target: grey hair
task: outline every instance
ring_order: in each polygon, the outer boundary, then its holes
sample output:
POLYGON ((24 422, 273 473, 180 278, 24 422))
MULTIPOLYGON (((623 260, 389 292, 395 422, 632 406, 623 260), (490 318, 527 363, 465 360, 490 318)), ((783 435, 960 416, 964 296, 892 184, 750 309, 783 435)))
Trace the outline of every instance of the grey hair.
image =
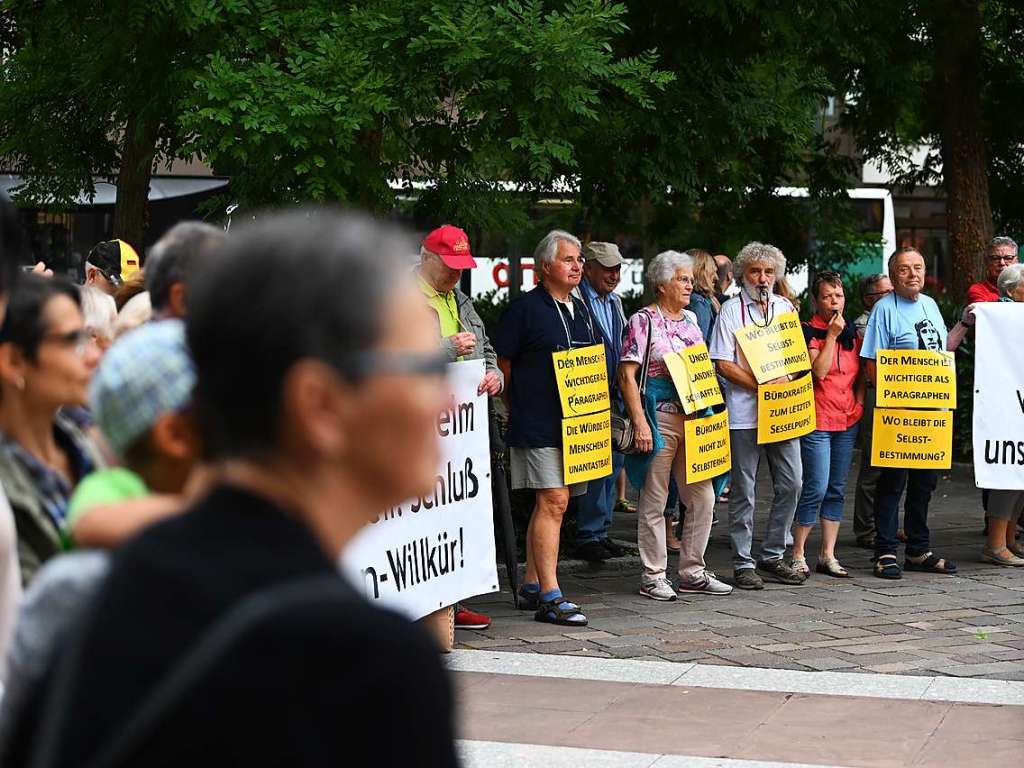
POLYGON ((1024 281, 1024 264, 1018 263, 1014 263, 1005 267, 1000 274, 997 280, 997 285, 1001 294, 1008 296, 1024 281))
POLYGON ((188 285, 194 274, 202 268, 205 261, 223 245, 227 236, 220 229, 199 221, 183 221, 174 226, 164 234, 150 250, 145 267, 145 286, 150 295, 152 307, 156 313, 166 309, 170 299, 171 287, 178 282, 188 285))
POLYGON ((112 296, 92 285, 80 286, 80 292, 83 318, 85 327, 108 340, 114 340, 114 328, 118 313, 116 302, 112 296))
POLYGON ((692 257, 686 254, 671 250, 660 253, 652 259, 645 269, 645 279, 648 288, 652 294, 657 294, 657 287, 666 283, 673 279, 678 269, 685 268, 692 268, 694 261, 692 257))
POLYGON ((1005 236, 995 236, 988 244, 986 252, 989 253, 998 247, 1005 246, 1011 247, 1014 251, 1014 255, 1018 255, 1018 245, 1012 238, 1005 236))
POLYGON ((580 240, 570 233, 563 230, 555 230, 551 231, 541 239, 535 249, 533 256, 535 266, 539 266, 542 264, 550 264, 554 261, 557 254, 558 243, 563 241, 568 242, 575 246, 577 249, 582 250, 582 245, 580 240))
POLYGON ((773 263, 776 268, 776 276, 779 277, 785 274, 787 261, 780 249, 772 245, 754 241, 745 245, 738 253, 733 265, 733 272, 736 282, 742 286, 743 275, 747 267, 752 263, 763 262, 773 263))
POLYGON ((877 273, 860 278, 859 283, 858 282, 860 295, 863 298, 867 296, 880 280, 887 279, 889 276, 883 273, 877 273))

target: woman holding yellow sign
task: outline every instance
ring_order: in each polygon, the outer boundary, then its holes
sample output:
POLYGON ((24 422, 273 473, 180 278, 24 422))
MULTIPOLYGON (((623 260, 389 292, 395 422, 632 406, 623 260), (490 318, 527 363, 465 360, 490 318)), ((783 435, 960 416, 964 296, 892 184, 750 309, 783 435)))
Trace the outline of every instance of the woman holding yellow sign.
POLYGON ((631 317, 617 377, 626 407, 635 429, 637 453, 626 456, 626 471, 632 484, 640 489, 638 516, 638 541, 643 570, 640 594, 659 601, 674 601, 678 592, 725 595, 733 590, 705 568, 704 554, 710 534, 715 500, 711 479, 686 484, 685 412, 665 362, 665 356, 704 342, 694 314, 687 310, 693 288, 692 257, 672 251, 659 254, 647 267, 645 277, 656 301, 631 317), (675 589, 667 578, 666 529, 663 514, 673 471, 681 499, 687 506, 679 557, 679 585, 675 589), (642 399, 637 379, 646 363, 646 388, 642 399))
POLYGON ((822 529, 821 542, 816 571, 833 577, 846 578, 850 575, 835 556, 835 547, 842 518, 846 484, 863 408, 865 390, 859 356, 861 343, 853 324, 844 321, 845 295, 841 277, 834 271, 824 271, 817 275, 811 287, 817 313, 803 326, 812 367, 816 420, 816 430, 800 439, 803 470, 803 487, 797 507, 793 530, 792 568, 809 575, 805 554, 806 540, 820 515, 822 529))

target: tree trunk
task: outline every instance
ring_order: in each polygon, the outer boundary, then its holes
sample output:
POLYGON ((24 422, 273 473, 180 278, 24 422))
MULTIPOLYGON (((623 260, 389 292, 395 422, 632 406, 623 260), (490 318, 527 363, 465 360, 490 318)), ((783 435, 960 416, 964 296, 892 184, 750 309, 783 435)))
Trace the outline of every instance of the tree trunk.
POLYGON ((135 119, 130 119, 126 126, 119 173, 113 225, 113 237, 125 240, 141 255, 144 251, 144 239, 148 221, 148 194, 156 149, 157 126, 149 125, 139 126, 135 119))
POLYGON ((953 296, 963 297, 969 285, 983 275, 984 251, 993 229, 989 187, 988 163, 980 97, 981 24, 977 0, 942 0, 933 6, 933 31, 936 48, 936 82, 941 124, 941 147, 944 183, 947 196, 947 228, 951 254, 953 296))

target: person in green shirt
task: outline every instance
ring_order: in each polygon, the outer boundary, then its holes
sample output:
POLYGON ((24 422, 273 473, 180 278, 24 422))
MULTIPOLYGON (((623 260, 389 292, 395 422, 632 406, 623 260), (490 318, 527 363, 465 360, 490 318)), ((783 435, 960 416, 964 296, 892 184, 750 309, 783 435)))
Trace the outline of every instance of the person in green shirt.
POLYGON ((197 459, 199 448, 189 411, 196 376, 185 343, 183 323, 177 320, 164 320, 147 325, 125 336, 108 352, 93 379, 90 394, 93 415, 110 448, 122 460, 122 466, 95 471, 83 479, 70 500, 65 536, 71 546, 108 547, 123 539, 126 534, 178 510, 182 504, 182 495, 197 459))

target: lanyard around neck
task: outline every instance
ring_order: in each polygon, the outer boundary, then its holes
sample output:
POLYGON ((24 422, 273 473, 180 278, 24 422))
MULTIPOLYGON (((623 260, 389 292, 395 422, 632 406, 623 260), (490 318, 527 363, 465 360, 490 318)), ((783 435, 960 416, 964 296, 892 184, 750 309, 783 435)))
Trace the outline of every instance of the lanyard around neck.
MULTIPOLYGON (((565 304, 551 296, 555 304, 554 308, 562 324, 566 336, 567 344, 566 349, 573 349, 573 342, 569 328, 566 322, 562 311, 558 304, 565 304)), ((585 303, 582 303, 586 321, 590 335, 590 344, 596 344, 597 342, 595 333, 589 316, 589 312, 586 308, 585 303)), ((574 300, 570 293, 569 300, 576 307, 574 300)))
MULTIPOLYGON (((678 338, 682 339, 676 335, 674 331, 670 330, 669 325, 668 326, 669 320, 665 315, 657 303, 654 304, 655 308, 661 318, 664 329, 672 352, 678 352, 674 343, 674 339, 678 338)), ((678 321, 672 321, 675 322, 685 322, 685 315, 678 321)))

